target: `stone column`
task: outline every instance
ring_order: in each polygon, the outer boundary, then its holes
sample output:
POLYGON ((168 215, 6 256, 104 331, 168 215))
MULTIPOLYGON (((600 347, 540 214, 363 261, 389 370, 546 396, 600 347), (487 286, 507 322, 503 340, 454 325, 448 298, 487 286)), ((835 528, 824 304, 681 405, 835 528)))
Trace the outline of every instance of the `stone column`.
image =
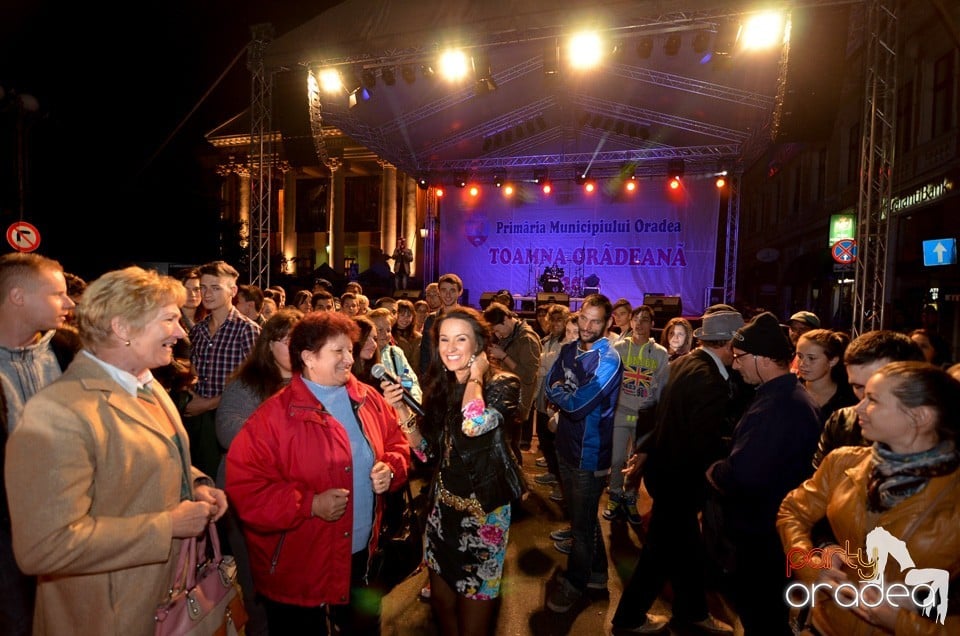
POLYGON ((392 255, 397 243, 397 199, 396 195, 397 185, 397 170, 395 166, 386 162, 380 162, 382 170, 380 205, 380 247, 387 256, 392 255))
POLYGON ((405 175, 404 180, 402 223, 402 236, 406 239, 406 243, 414 252, 414 260, 411 264, 411 277, 420 275, 415 265, 418 261, 417 246, 418 248, 419 229, 417 209, 418 190, 416 180, 412 177, 405 175))

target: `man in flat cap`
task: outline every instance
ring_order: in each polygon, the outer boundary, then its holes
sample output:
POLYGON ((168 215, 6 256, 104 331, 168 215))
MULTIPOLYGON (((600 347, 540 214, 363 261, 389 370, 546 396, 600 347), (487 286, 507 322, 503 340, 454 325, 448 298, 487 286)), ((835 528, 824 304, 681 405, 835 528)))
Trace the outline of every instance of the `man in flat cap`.
POLYGON ((726 455, 725 435, 729 433, 727 416, 731 401, 730 366, 732 362, 731 342, 737 329, 745 324, 741 314, 729 306, 708 307, 702 319, 702 326, 693 332, 701 346, 669 364, 669 378, 661 394, 655 417, 655 429, 638 451, 639 456, 647 455, 642 467, 646 488, 653 498, 649 527, 637 566, 624 590, 612 621, 615 632, 621 630, 639 633, 662 633, 667 629, 668 617, 647 613, 669 580, 673 590, 673 625, 692 628, 693 633, 733 634, 732 627, 709 614, 706 599, 705 567, 706 555, 698 517, 703 507, 706 490, 704 471, 713 462, 726 455))
POLYGON ((788 623, 788 608, 783 595, 788 582, 785 574, 783 550, 776 529, 776 516, 783 497, 813 473, 810 463, 817 446, 820 428, 816 404, 789 368, 794 349, 774 314, 765 311, 735 333, 733 341, 733 364, 747 383, 757 386, 755 397, 735 428, 730 456, 713 464, 707 471, 708 482, 720 493, 723 504, 724 532, 734 546, 735 562, 732 580, 733 601, 744 627, 745 636, 786 636, 792 633, 788 623))

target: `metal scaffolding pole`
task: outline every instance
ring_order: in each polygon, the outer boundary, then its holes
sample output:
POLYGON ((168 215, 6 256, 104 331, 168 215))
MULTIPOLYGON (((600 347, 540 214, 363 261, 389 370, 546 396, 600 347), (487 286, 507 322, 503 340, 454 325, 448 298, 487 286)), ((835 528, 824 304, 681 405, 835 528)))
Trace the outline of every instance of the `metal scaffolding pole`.
POLYGON ((889 221, 895 145, 898 9, 898 0, 865 0, 866 17, 864 71, 865 79, 864 108, 860 153, 858 215, 858 249, 854 288, 852 336, 857 336, 867 331, 882 328, 885 307, 889 300, 889 290, 885 287, 888 261, 889 221))
POLYGON ((739 246, 739 235, 741 176, 737 175, 728 175, 728 188, 729 186, 726 225, 726 248, 724 258, 724 302, 732 306, 736 299, 737 257, 739 246))
POLYGON ((264 54, 273 37, 273 27, 269 23, 252 26, 252 38, 248 52, 248 69, 251 74, 251 127, 249 161, 250 165, 249 256, 249 283, 263 288, 270 287, 272 184, 274 157, 272 123, 272 106, 273 74, 264 69, 264 54))

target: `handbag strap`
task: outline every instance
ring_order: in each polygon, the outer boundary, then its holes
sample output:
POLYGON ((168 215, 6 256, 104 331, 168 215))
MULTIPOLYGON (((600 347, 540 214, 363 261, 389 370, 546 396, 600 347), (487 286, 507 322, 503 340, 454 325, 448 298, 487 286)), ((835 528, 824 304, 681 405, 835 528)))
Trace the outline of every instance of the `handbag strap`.
POLYGON ((171 588, 172 590, 191 589, 196 586, 196 578, 202 558, 206 562, 208 546, 212 549, 212 564, 219 565, 222 560, 222 556, 218 533, 215 523, 208 523, 201 535, 182 540, 178 563, 171 588))

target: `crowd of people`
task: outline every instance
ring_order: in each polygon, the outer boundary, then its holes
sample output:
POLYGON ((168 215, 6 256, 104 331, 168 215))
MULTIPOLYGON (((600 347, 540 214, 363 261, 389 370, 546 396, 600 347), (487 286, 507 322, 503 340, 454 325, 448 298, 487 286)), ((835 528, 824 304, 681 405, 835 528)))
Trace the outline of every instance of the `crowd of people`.
MULTIPOLYGON (((643 543, 612 618, 613 633, 664 633, 670 625, 693 633, 734 634, 733 618, 714 616, 706 602, 711 589, 727 597, 746 636, 788 634, 941 634, 959 630, 948 583, 960 573, 960 545, 956 541, 960 375, 943 340, 933 329, 869 331, 851 340, 846 332, 824 328, 816 314, 803 309, 782 322, 769 311, 746 316, 730 305, 711 305, 694 323, 678 316, 659 326, 654 308, 594 293, 582 299, 576 311, 560 304, 542 304, 531 321, 518 314, 507 289, 480 310, 462 305, 463 281, 451 272, 425 287, 423 300, 368 298, 354 281, 338 294, 325 279, 295 293, 240 284, 237 269, 219 260, 169 276, 135 267, 110 271, 88 284, 43 255, 10 254, 0 257, 0 401, 4 496, 0 510, 0 634, 56 633, 151 634, 154 610, 167 593, 180 543, 213 525, 237 563, 251 635, 308 633, 379 634, 385 588, 377 576, 381 521, 415 469, 428 474, 422 539, 428 598, 439 634, 487 636, 496 630, 496 607, 504 586, 511 524, 530 488, 522 465, 536 443, 536 485, 549 487, 564 522, 549 535, 567 561, 547 585, 546 610, 561 616, 591 601, 590 591, 607 590, 610 565, 601 521, 633 525, 643 543), (660 598, 669 598, 672 616, 653 610, 660 598), (648 513, 637 507, 642 491, 653 501, 648 513)), ((397 244, 395 271, 406 286, 403 245, 397 244)))

